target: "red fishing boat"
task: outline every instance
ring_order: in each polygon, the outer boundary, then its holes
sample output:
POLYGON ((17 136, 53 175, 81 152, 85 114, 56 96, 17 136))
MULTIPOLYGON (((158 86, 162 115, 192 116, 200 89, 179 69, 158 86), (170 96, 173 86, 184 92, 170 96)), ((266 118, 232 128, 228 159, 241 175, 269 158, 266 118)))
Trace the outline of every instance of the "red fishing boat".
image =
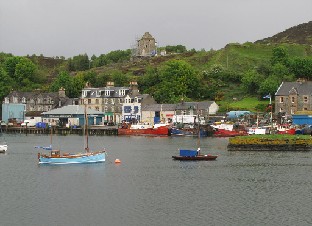
POLYGON ((219 124, 217 125, 212 125, 213 129, 213 136, 216 137, 229 137, 240 136, 244 136, 248 135, 248 134, 247 130, 244 127, 240 126, 239 126, 236 128, 235 129, 233 124, 219 124))
POLYGON ((295 135, 296 129, 287 124, 282 124, 284 125, 278 125, 277 128, 277 134, 286 134, 295 135))
POLYGON ((135 125, 123 124, 121 128, 118 128, 118 135, 134 135, 153 136, 166 136, 170 135, 168 126, 164 125, 159 126, 155 125, 156 126, 141 124, 135 125))

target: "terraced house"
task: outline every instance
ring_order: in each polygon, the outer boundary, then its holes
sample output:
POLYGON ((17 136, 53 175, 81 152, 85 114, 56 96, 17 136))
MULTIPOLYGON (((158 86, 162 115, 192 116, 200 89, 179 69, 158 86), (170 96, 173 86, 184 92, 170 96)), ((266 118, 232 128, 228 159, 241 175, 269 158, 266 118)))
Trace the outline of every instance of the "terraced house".
POLYGON ((127 119, 133 117, 140 120, 140 117, 134 109, 138 110, 142 107, 140 107, 142 99, 147 97, 139 93, 137 82, 130 82, 130 87, 115 87, 113 82, 108 82, 106 87, 94 88, 91 87, 87 84, 85 88, 82 91, 81 99, 79 104, 87 104, 88 108, 103 112, 105 116, 104 121, 106 123, 121 123, 125 119, 123 113, 126 112, 127 119))
POLYGON ((312 81, 308 81, 304 79, 300 79, 295 82, 283 82, 280 86, 275 94, 275 113, 284 113, 287 115, 293 115, 299 112, 303 112, 312 111, 312 81))

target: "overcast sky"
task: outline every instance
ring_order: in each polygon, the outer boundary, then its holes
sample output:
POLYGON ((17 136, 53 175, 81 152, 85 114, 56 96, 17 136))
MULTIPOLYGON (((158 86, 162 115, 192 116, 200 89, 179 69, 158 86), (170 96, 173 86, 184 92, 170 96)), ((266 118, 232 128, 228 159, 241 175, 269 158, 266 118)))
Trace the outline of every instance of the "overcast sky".
POLYGON ((253 42, 257 40, 272 36, 289 28, 312 20, 312 0, 0 0, 0 52, 11 53, 15 55, 28 55, 61 56, 70 57, 86 53, 90 56, 104 54, 114 50, 127 50, 135 43, 136 38, 140 38, 147 30, 154 37, 160 46, 184 44, 188 49, 222 49, 226 44, 235 42, 242 43, 248 41, 253 42))

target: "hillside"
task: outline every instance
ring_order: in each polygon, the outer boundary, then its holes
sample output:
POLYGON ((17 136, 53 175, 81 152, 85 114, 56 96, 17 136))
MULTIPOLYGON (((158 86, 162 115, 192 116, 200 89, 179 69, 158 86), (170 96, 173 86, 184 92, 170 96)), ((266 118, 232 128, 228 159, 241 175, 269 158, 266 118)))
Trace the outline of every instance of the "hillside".
MULTIPOLYGON (((269 77, 280 75, 272 81, 275 86, 279 85, 285 75, 289 75, 286 79, 295 79, 290 68, 273 68, 271 61, 273 50, 277 47, 281 47, 288 53, 286 54, 291 60, 297 58, 306 60, 307 63, 312 59, 312 21, 290 28, 271 37, 260 40, 254 43, 248 42, 242 44, 238 43, 230 43, 220 50, 198 51, 193 50, 182 53, 170 53, 164 56, 159 56, 144 58, 116 60, 117 63, 108 63, 104 66, 98 67, 94 67, 95 58, 90 59, 86 56, 74 57, 69 59, 59 58, 49 58, 42 56, 27 56, 33 63, 37 65, 38 71, 37 76, 45 77, 45 89, 48 90, 49 86, 58 76, 63 71, 69 71, 71 77, 75 78, 77 74, 91 78, 94 76, 93 81, 98 86, 104 86, 108 80, 114 80, 116 74, 122 79, 121 75, 128 78, 123 80, 124 85, 131 79, 136 79, 139 83, 140 92, 153 92, 152 95, 160 88, 160 81, 156 79, 153 85, 144 80, 146 72, 149 68, 161 69, 164 64, 169 61, 174 59, 183 61, 189 64, 195 71, 199 78, 201 78, 201 93, 196 100, 215 99, 222 108, 228 110, 232 107, 239 108, 233 101, 235 98, 236 104, 245 99, 254 98, 248 101, 248 108, 254 108, 258 105, 257 100, 260 100, 263 93, 267 93, 270 87, 265 90, 259 91, 260 83, 265 81, 269 77), (246 83, 244 88, 242 82, 242 77, 250 72, 255 74, 254 89, 246 91, 246 83), (75 64, 80 66, 81 62, 85 64, 84 71, 79 71, 71 68, 70 64, 75 64)), ((311 70, 306 70, 309 66, 304 69, 306 71, 300 70, 295 76, 307 75, 312 78, 311 70)), ((4 54, 0 60, 0 66, 7 56, 4 54)), ((273 87, 269 93, 274 93, 274 87, 273 87)), ((161 70, 156 70, 155 76, 161 70)), ((40 88, 41 83, 34 88, 40 88)), ((76 91, 74 98, 78 95, 76 91)), ((266 82, 270 85, 270 80, 266 82)))
POLYGON ((265 44, 274 43, 286 43, 293 44, 291 43, 301 44, 312 45, 312 21, 309 21, 311 22, 301 24, 290 28, 271 37, 265 38, 261 40, 256 41, 255 43, 265 44))

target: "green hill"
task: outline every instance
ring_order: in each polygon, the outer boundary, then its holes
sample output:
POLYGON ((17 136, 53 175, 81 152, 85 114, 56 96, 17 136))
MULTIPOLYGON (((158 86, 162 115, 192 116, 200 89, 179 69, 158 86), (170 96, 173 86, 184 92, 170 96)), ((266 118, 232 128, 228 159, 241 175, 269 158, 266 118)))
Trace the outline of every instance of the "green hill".
MULTIPOLYGON (((45 78, 36 80, 40 83, 36 86, 31 86, 37 88, 41 83, 43 90, 47 90, 50 85, 57 80, 59 73, 66 70, 72 78, 79 76, 86 82, 92 80, 94 86, 105 86, 105 82, 109 80, 114 80, 116 84, 127 84, 129 80, 138 80, 141 92, 156 92, 160 87, 161 82, 158 74, 161 74, 164 69, 164 65, 173 60, 179 60, 191 65, 195 72, 201 79, 200 86, 207 92, 196 99, 198 100, 211 99, 216 100, 221 106, 223 110, 236 109, 254 110, 258 108, 264 108, 266 102, 261 101, 262 92, 259 85, 269 78, 277 84, 282 79, 296 79, 296 76, 312 76, 309 72, 312 71, 312 65, 309 64, 312 58, 312 22, 308 22, 288 29, 271 37, 260 40, 254 43, 248 42, 242 44, 236 43, 230 43, 220 50, 200 51, 190 50, 183 53, 171 53, 164 56, 159 56, 147 58, 127 59, 125 57, 129 50, 123 51, 116 51, 96 57, 89 58, 85 55, 73 56, 75 57, 67 59, 61 58, 49 58, 41 56, 26 56, 37 66, 36 75, 45 78), (282 62, 272 63, 273 52, 275 48, 279 48, 287 54, 283 57, 288 61, 282 62), (256 87, 248 91, 242 79, 245 75, 251 76, 251 84, 256 87), (147 75, 157 78, 156 83, 147 85, 142 83, 147 75), (295 64, 306 66, 305 71, 294 70, 295 64), (95 62, 99 62, 100 59, 106 62, 103 66, 95 66, 95 62), (109 56, 114 56, 114 60, 109 60, 109 56), (118 61, 118 54, 123 56, 118 61)), ((0 69, 5 67, 5 59, 11 56, 11 55, 1 53, 0 56, 0 69)), ((79 95, 76 91, 72 96, 79 95)), ((20 88, 15 85, 15 90, 20 88)), ((270 80, 266 82, 270 85, 270 80)), ((26 85, 22 87, 25 90, 26 85)))

